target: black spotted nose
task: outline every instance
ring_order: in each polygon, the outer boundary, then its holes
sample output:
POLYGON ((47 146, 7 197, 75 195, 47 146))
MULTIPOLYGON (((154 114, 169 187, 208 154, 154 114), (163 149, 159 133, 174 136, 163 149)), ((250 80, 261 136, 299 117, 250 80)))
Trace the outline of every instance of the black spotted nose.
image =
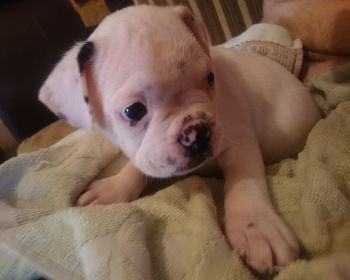
POLYGON ((211 128, 208 124, 202 123, 191 125, 184 130, 179 137, 178 141, 183 147, 185 151, 185 155, 193 159, 197 159, 199 161, 206 159, 210 155, 212 151, 211 142, 211 128))

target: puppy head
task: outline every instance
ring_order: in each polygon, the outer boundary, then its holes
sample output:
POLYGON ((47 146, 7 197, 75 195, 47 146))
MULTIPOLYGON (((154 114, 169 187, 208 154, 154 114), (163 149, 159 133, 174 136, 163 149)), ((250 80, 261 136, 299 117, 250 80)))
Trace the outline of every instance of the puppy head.
POLYGON ((215 94, 214 90, 215 80, 212 68, 206 32, 202 23, 185 7, 161 7, 137 6, 124 9, 107 17, 92 34, 85 43, 75 45, 57 65, 40 90, 39 99, 59 115, 64 115, 71 124, 88 130, 96 123, 114 143, 119 146, 134 164, 138 168, 146 174, 157 177, 167 177, 186 173, 196 168, 218 150, 218 127, 215 123, 215 116, 212 104, 215 94))

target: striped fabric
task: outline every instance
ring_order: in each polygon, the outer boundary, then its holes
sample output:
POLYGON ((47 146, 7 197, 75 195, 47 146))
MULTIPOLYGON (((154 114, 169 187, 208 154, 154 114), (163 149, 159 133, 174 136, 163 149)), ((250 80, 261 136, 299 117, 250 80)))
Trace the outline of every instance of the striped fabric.
POLYGON ((262 16, 262 0, 134 0, 135 4, 166 5, 184 5, 191 9, 193 13, 201 18, 207 27, 210 39, 213 45, 222 43, 233 37, 238 35, 248 28, 251 25, 260 21, 262 16))

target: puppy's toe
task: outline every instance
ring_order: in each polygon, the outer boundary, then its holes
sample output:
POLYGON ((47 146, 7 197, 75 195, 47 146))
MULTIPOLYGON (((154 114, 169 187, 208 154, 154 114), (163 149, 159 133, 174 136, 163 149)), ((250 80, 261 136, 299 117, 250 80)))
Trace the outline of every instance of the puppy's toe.
POLYGON ((273 271, 273 256, 271 248, 269 243, 264 236, 259 231, 254 230, 247 232, 248 246, 248 252, 246 261, 248 265, 252 267, 256 271, 263 274, 267 273, 271 274, 273 271))
POLYGON ((108 204, 125 202, 129 202, 134 200, 138 198, 138 193, 134 191, 133 187, 126 184, 123 184, 123 182, 117 183, 113 179, 109 178, 104 178, 106 179, 97 180, 90 183, 87 187, 85 192, 81 196, 78 200, 77 205, 84 206, 94 204, 108 204))
POLYGON ((77 202, 77 205, 82 206, 86 206, 90 204, 98 198, 98 193, 95 191, 87 190, 89 191, 84 192, 80 197, 77 202))
POLYGON ((227 231, 226 229, 226 235, 230 244, 237 253, 241 259, 241 260, 245 262, 249 253, 249 250, 247 241, 246 237, 243 232, 238 232, 227 231))
POLYGON ((86 206, 91 204, 97 200, 104 192, 104 180, 96 180, 94 181, 93 181, 87 186, 85 190, 80 197, 77 202, 78 205, 81 206, 86 206))
POLYGON ((278 221, 278 223, 276 227, 272 229, 272 231, 268 236, 269 242, 272 248, 274 256, 274 262, 277 267, 281 267, 285 266, 296 259, 299 254, 299 244, 294 236, 287 227, 282 221, 278 221))

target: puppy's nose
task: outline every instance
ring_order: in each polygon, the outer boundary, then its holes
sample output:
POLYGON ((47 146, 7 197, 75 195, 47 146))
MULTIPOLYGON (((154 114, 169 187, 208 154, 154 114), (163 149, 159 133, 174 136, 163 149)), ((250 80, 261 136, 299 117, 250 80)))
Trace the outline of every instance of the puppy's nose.
POLYGON ((211 129, 209 125, 204 123, 198 123, 200 124, 195 124, 188 127, 183 131, 177 141, 184 147, 186 155, 191 158, 200 156, 201 157, 205 157, 211 154, 211 129))

